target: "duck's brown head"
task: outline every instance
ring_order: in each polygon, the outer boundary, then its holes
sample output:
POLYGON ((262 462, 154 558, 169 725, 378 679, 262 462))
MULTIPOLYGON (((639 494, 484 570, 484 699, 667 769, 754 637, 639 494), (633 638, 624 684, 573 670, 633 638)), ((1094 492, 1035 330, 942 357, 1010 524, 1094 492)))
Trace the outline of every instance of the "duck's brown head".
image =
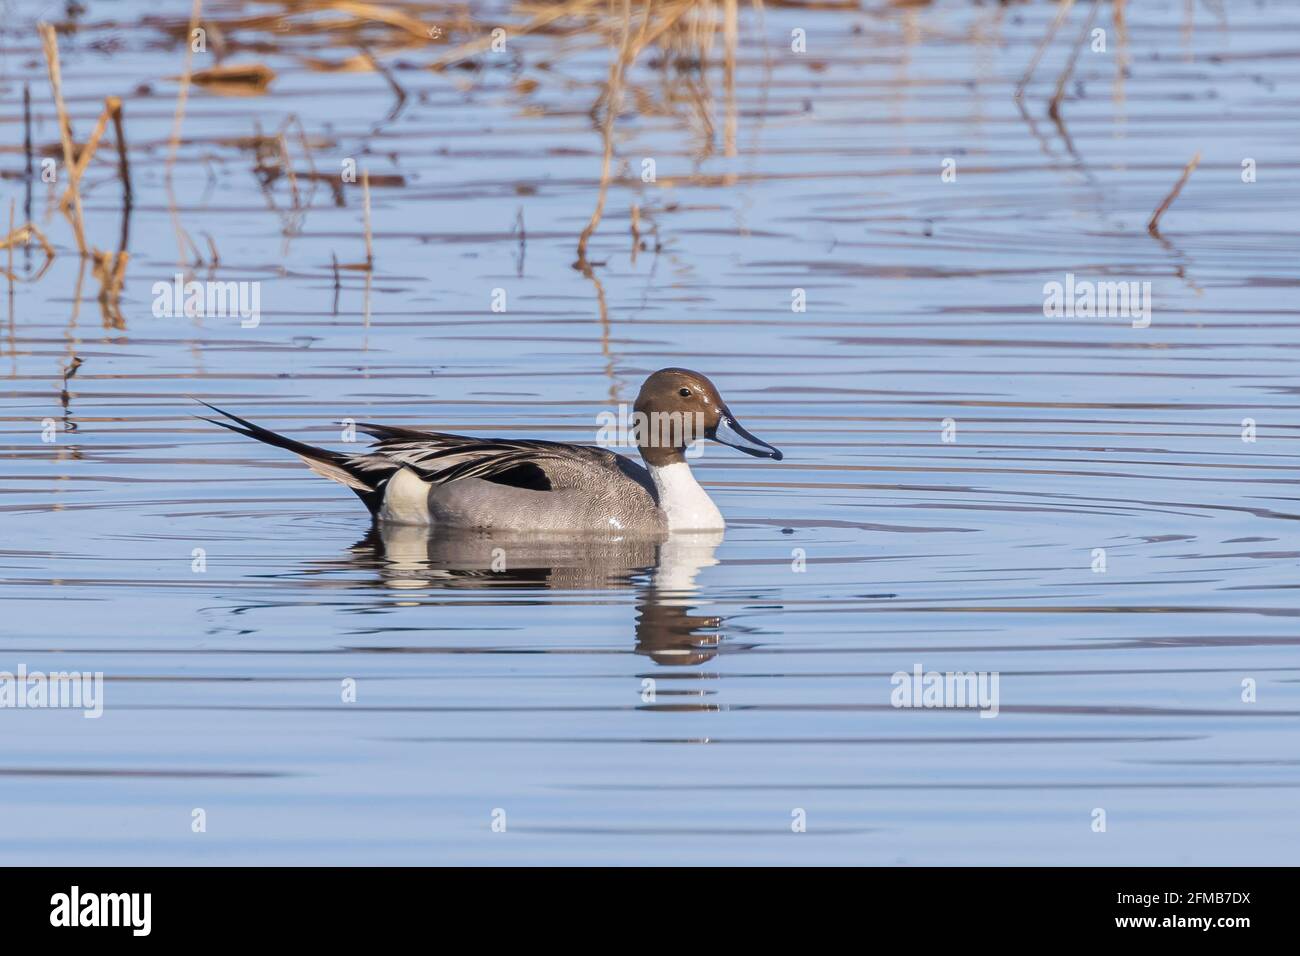
POLYGON ((683 461, 686 446, 703 437, 729 445, 753 456, 781 460, 783 456, 779 450, 755 437, 739 425, 713 383, 703 374, 685 368, 664 368, 650 375, 642 386, 634 407, 639 450, 647 464, 661 466, 683 461))

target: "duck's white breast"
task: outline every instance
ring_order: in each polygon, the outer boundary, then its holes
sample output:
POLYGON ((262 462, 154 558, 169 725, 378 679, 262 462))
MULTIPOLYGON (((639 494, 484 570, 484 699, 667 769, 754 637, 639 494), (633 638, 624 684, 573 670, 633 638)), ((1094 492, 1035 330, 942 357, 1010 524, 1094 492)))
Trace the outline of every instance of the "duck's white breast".
POLYGON ((664 466, 649 466, 649 471, 659 493, 659 506, 666 514, 670 531, 723 530, 726 524, 719 510, 708 495, 695 479, 687 462, 679 462, 664 466))

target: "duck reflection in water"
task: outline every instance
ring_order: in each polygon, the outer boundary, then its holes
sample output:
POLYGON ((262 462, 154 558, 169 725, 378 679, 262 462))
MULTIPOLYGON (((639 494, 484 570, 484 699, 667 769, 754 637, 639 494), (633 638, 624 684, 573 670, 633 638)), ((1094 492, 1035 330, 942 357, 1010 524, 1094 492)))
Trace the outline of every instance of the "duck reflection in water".
POLYGON ((380 522, 353 549, 353 563, 376 569, 386 587, 403 590, 438 588, 488 588, 578 590, 634 590, 636 594, 635 650, 664 665, 690 665, 712 660, 723 637, 721 617, 691 615, 701 604, 696 578, 701 569, 718 564, 715 553, 724 536, 721 531, 670 535, 659 539, 576 536, 505 535, 483 532, 429 533, 426 528, 380 522))

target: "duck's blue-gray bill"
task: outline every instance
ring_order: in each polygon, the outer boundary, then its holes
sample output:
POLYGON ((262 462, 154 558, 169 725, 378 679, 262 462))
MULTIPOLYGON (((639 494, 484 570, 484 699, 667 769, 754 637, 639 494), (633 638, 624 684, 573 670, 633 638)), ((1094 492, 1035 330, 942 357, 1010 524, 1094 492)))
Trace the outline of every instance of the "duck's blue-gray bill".
POLYGON ((783 454, 776 448, 754 436, 741 426, 730 414, 723 415, 711 438, 717 441, 735 448, 752 456, 770 458, 777 461, 782 460, 783 454))

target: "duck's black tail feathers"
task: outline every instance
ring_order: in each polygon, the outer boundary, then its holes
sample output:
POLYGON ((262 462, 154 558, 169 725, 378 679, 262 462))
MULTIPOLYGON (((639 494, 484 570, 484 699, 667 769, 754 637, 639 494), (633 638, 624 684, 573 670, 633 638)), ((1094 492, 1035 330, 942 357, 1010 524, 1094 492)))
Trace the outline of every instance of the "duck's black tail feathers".
POLYGON ((228 421, 196 416, 203 420, 270 445, 290 451, 299 457, 313 472, 349 487, 366 505, 373 515, 377 513, 383 502, 385 484, 400 465, 373 455, 359 455, 351 456, 307 444, 276 433, 200 400, 202 404, 225 417, 228 421))

